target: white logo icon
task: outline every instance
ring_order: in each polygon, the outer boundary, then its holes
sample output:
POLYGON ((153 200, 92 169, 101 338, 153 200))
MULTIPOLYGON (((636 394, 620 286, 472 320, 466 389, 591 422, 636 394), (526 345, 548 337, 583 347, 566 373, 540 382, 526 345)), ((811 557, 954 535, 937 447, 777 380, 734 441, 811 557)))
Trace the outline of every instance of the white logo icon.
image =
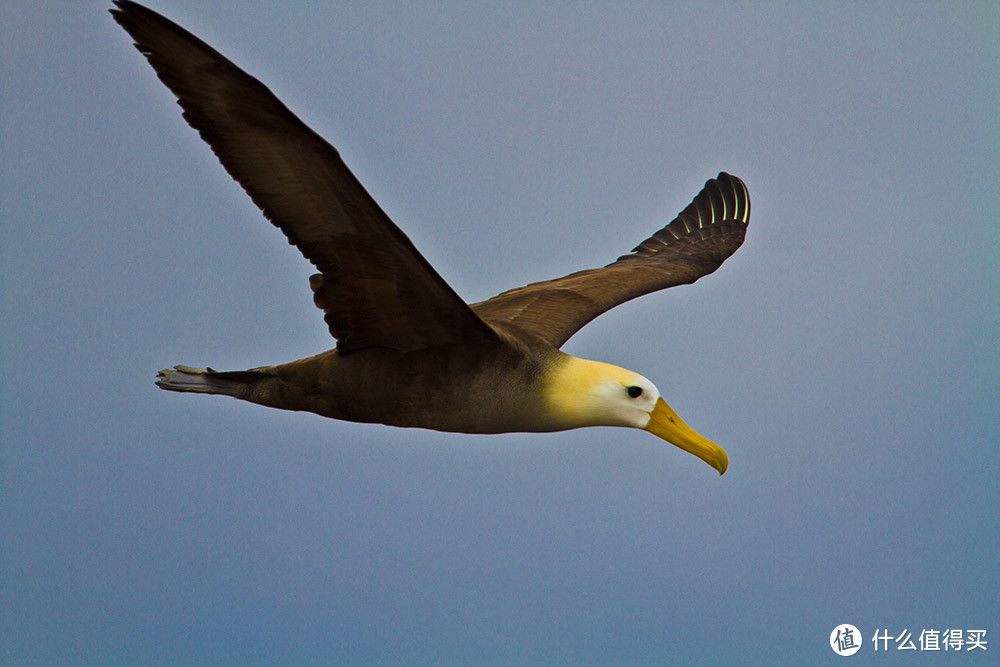
POLYGON ((842 656, 849 656, 854 654, 860 649, 862 642, 862 637, 860 632, 855 626, 848 624, 841 624, 834 628, 830 636, 830 644, 833 651, 842 656))

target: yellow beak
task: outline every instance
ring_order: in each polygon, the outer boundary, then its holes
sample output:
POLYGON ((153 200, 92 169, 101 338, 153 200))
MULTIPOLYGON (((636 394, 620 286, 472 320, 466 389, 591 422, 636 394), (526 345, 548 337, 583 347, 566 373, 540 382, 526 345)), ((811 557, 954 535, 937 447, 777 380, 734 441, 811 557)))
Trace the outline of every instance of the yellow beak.
POLYGON ((719 446, 700 435, 688 426, 663 399, 659 398, 653 410, 650 414, 650 421, 644 429, 689 453, 700 458, 719 471, 720 475, 726 472, 728 465, 728 457, 725 451, 719 446))

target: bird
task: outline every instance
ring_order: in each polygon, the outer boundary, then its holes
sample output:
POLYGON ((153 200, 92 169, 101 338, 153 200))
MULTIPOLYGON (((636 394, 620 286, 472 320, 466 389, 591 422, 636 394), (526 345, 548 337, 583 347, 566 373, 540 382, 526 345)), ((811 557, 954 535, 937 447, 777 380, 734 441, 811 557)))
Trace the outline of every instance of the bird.
POLYGON ((111 13, 177 100, 184 116, 258 208, 319 271, 309 279, 314 301, 336 343, 331 350, 287 363, 228 372, 179 365, 158 372, 156 383, 163 390, 223 395, 278 409, 312 412, 333 419, 472 434, 557 431, 596 426, 640 428, 699 458, 724 475, 729 464, 726 450, 686 425, 647 377, 612 364, 575 357, 560 349, 573 334, 597 316, 629 300, 662 289, 693 282, 714 271, 742 245, 750 217, 749 191, 741 179, 720 171, 671 222, 612 263, 512 289, 470 305, 452 289, 368 193, 333 146, 306 125, 264 85, 193 34, 159 14, 131 0, 115 0, 111 13))

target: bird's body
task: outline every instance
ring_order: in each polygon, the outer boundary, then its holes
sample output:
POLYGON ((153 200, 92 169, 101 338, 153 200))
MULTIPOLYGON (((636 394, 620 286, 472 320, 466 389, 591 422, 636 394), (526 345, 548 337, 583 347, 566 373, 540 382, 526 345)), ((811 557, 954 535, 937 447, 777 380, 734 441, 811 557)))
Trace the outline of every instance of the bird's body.
MULTIPOLYGON (((548 432, 574 427, 567 410, 560 409, 559 397, 573 394, 573 387, 587 386, 587 369, 606 371, 611 365, 575 358, 547 345, 524 346, 517 338, 484 345, 434 347, 405 352, 378 347, 370 348, 342 356, 336 349, 285 364, 242 371, 226 372, 184 367, 161 371, 159 382, 164 388, 182 391, 221 394, 272 407, 307 411, 335 419, 465 433, 548 432)), ((631 386, 636 381, 626 369, 618 369, 631 386)), ((608 425, 598 421, 591 425, 608 425)))
POLYGON ((272 407, 308 411, 335 419, 467 433, 490 433, 557 430, 554 423, 538 411, 541 383, 537 382, 562 353, 534 353, 501 343, 469 349, 460 346, 436 347, 404 352, 383 348, 371 348, 342 356, 334 349, 315 356, 275 366, 228 373, 182 367, 162 372, 160 382, 170 390, 186 382, 196 387, 203 384, 205 393, 221 393, 272 407))
POLYGON ((227 373, 181 366, 159 372, 157 385, 172 391, 221 394, 275 408, 308 411, 336 419, 467 433, 554 431, 597 425, 643 428, 692 453, 724 473, 728 460, 723 449, 694 432, 668 407, 651 381, 627 369, 570 356, 559 349, 579 328, 608 309, 649 292, 692 282, 716 269, 742 244, 751 209, 747 191, 741 180, 720 172, 677 218, 633 250, 607 266, 513 289, 478 304, 465 304, 370 197, 333 148, 295 117, 266 87, 179 26, 134 2, 116 0, 112 15, 130 33, 163 82, 175 93, 187 119, 263 212, 320 271, 309 282, 337 346, 326 353, 276 366, 227 373))

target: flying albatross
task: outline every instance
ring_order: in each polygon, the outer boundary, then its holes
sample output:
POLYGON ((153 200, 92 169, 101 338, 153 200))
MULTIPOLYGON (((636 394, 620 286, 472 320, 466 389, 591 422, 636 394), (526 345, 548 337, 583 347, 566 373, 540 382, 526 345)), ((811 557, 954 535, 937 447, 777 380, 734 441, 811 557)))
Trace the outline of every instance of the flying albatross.
POLYGON ((593 426, 617 426, 643 429, 704 460, 722 474, 729 464, 725 450, 689 428, 663 399, 655 385, 642 375, 610 364, 573 357, 558 349, 579 329, 605 311, 643 294, 694 281, 716 270, 742 243, 750 215, 749 193, 741 180, 723 172, 710 181, 677 218, 625 255, 606 266, 516 288, 479 303, 467 304, 440 276, 365 190, 331 145, 305 125, 262 84, 192 34, 153 11, 128 0, 115 0, 114 19, 130 34, 161 80, 177 97, 184 116, 254 202, 320 272, 309 279, 316 306, 322 310, 336 349, 286 364, 229 372, 178 366, 158 372, 157 386, 171 391, 219 394, 281 409, 310 411, 334 419, 467 433, 546 432, 593 426))

